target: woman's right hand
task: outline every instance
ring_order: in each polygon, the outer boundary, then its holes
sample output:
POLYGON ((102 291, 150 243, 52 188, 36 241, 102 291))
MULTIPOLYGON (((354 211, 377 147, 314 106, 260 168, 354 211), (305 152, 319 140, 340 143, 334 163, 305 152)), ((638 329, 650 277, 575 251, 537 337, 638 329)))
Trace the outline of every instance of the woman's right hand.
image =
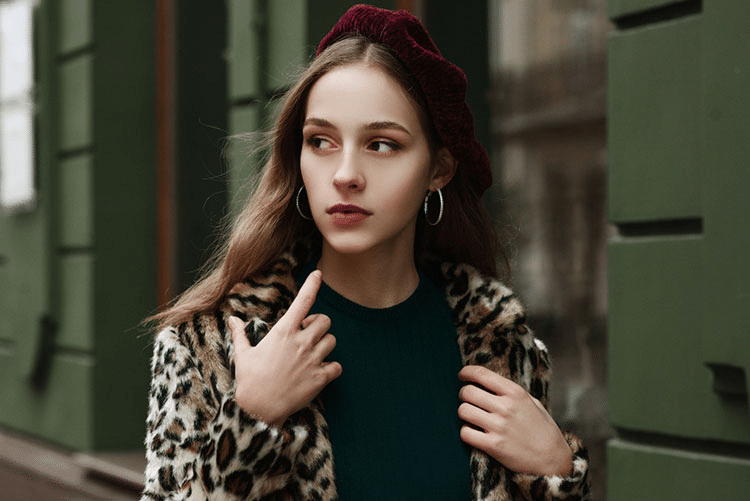
POLYGON ((332 323, 327 316, 320 314, 308 315, 322 282, 322 274, 317 269, 309 275, 286 313, 256 346, 251 346, 245 333, 243 321, 236 317, 230 317, 228 322, 235 348, 234 355, 236 386, 235 398, 241 408, 251 415, 275 426, 281 426, 290 415, 308 405, 326 385, 341 374, 342 368, 338 362, 328 362, 324 361, 336 345, 335 337, 327 331, 332 323))

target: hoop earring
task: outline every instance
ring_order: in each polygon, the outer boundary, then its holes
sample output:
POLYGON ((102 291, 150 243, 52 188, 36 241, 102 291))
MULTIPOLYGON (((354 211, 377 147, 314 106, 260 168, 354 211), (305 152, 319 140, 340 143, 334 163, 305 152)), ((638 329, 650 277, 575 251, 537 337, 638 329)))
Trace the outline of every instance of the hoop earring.
POLYGON ((305 187, 303 184, 298 191, 297 195, 296 196, 296 207, 298 212, 303 219, 307 220, 311 220, 314 219, 310 216, 306 216, 303 212, 301 208, 300 201, 300 197, 305 187))
POLYGON ((444 201, 442 193, 440 187, 436 191, 438 195, 440 207, 439 208, 439 213, 437 219, 433 222, 428 219, 428 202, 431 196, 434 192, 428 192, 425 197, 423 208, 423 211, 425 216, 425 220, 428 224, 432 226, 436 226, 442 220, 444 209, 444 201))

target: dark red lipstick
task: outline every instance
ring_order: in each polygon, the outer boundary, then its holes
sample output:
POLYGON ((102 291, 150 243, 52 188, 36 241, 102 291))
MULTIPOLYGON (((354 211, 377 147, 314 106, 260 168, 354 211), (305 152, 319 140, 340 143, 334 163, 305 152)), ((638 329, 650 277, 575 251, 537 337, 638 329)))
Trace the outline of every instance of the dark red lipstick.
POLYGON ((327 209, 327 214, 340 213, 361 213, 367 215, 371 215, 372 213, 358 206, 351 204, 337 204, 327 209))
POLYGON ((325 211, 331 216, 333 224, 339 226, 348 226, 356 224, 373 214, 371 212, 352 204, 336 204, 325 211))

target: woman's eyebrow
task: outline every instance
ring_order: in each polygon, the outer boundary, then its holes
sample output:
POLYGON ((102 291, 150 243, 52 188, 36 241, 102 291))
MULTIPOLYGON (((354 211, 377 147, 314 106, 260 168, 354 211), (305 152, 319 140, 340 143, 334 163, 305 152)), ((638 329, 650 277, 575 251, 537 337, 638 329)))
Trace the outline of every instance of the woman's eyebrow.
POLYGON ((378 121, 367 124, 366 129, 369 130, 395 129, 403 132, 411 136, 411 134, 407 128, 396 122, 392 121, 378 121))
POLYGON ((312 117, 310 118, 306 118, 304 122, 303 121, 303 126, 314 125, 329 128, 335 128, 333 124, 327 120, 319 118, 312 117))
MULTIPOLYGON (((366 124, 364 128, 367 130, 380 130, 393 129, 404 132, 410 136, 412 135, 408 129, 402 125, 394 121, 383 120, 385 121, 377 121, 366 124)), ((335 129, 337 127, 332 123, 324 118, 308 117, 303 123, 303 127, 308 126, 316 126, 335 129)))

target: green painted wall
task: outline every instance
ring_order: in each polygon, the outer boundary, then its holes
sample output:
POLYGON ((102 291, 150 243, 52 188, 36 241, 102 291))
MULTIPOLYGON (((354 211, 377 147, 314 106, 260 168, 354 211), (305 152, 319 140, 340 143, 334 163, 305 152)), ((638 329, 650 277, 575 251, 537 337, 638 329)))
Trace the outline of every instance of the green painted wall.
POLYGON ((750 3, 725 0, 668 2, 639 0, 621 0, 609 3, 609 12, 617 27, 609 41, 608 138, 609 164, 609 215, 621 231, 609 244, 609 371, 610 419, 620 435, 608 448, 609 499, 697 500, 702 499, 747 499, 750 474, 750 414, 747 390, 750 371, 750 268, 745 257, 750 254, 750 228, 740 222, 750 211, 750 199, 743 192, 750 185, 749 102, 746 97, 750 82, 750 3))
POLYGON ((0 423, 77 449, 114 449, 139 447, 143 434, 147 383, 148 339, 140 336, 139 322, 155 309, 155 138, 154 22, 153 2, 95 2, 91 0, 41 1, 35 11, 37 103, 37 171, 39 204, 32 213, 0 216, 0 271, 4 279, 0 297, 0 423))

